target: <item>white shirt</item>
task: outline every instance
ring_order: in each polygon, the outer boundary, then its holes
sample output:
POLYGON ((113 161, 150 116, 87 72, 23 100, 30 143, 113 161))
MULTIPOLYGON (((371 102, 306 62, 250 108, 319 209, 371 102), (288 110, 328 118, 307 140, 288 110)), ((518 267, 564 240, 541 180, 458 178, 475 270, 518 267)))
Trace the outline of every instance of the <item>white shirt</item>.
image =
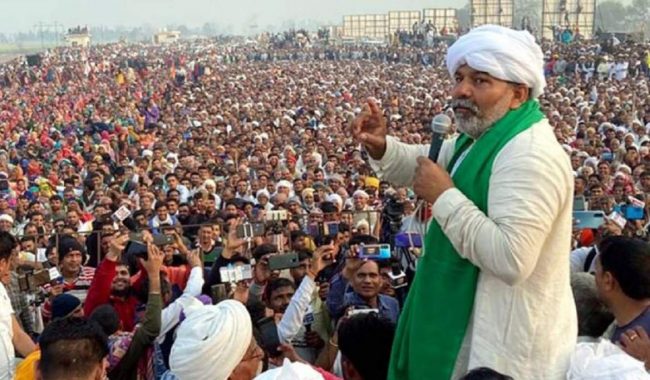
POLYGON ((164 342, 166 334, 180 323, 180 316, 184 309, 194 305, 200 305, 200 301, 196 297, 200 295, 204 283, 203 270, 200 266, 192 268, 185 288, 183 294, 170 304, 161 310, 161 327, 159 335, 156 339, 156 342, 160 344, 164 342))
POLYGON ((13 317, 14 311, 4 285, 0 283, 0 380, 9 380, 13 378, 14 368, 14 347, 12 342, 13 338, 13 317))
MULTIPOLYGON (((577 336, 577 316, 571 289, 569 259, 572 219, 573 178, 568 157, 557 142, 546 119, 514 137, 504 146, 495 159, 490 180, 487 216, 456 188, 445 191, 433 205, 433 215, 459 254, 480 269, 472 317, 456 365, 454 379, 473 368, 488 367, 518 379, 560 380, 565 378, 577 336)), ((416 156, 428 156, 429 145, 411 146, 388 137, 386 153, 381 161, 371 161, 371 165, 382 178, 399 185, 411 186, 417 165, 416 156)), ((446 168, 453 154, 455 143, 454 138, 444 143, 437 163, 446 168)))
MULTIPOLYGON (((304 343, 304 337, 306 330, 303 323, 306 315, 309 311, 313 296, 317 288, 316 283, 309 276, 305 276, 292 298, 290 303, 277 326, 279 340, 283 343, 291 343, 295 338, 304 343)), ((299 355, 308 362, 315 363, 317 356, 315 350, 311 348, 298 346, 296 350, 299 355)))

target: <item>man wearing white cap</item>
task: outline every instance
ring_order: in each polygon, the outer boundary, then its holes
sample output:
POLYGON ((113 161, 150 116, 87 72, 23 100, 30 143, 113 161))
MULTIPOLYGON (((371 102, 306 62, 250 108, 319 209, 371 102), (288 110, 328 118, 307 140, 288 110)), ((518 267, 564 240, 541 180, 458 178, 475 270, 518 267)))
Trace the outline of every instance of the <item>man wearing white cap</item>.
POLYGON ((162 378, 166 380, 183 380, 187 379, 200 380, 252 379, 258 371, 259 365, 264 354, 253 337, 250 315, 243 304, 234 300, 225 300, 216 305, 203 305, 186 309, 186 319, 180 324, 170 355, 170 370, 162 378))
POLYGON ((6 214, 2 214, 1 216, 0 214, 0 231, 7 232, 11 232, 11 231, 13 227, 14 221, 11 215, 6 214))
POLYGON ((369 153, 371 164, 383 179, 402 185, 412 186, 418 196, 433 205, 433 218, 425 238, 425 252, 418 264, 417 273, 400 319, 391 357, 389 379, 444 379, 461 377, 468 369, 486 366, 517 379, 564 379, 577 334, 576 312, 570 286, 569 262, 573 181, 569 159, 555 139, 552 129, 540 110, 536 99, 544 90, 543 53, 528 32, 490 25, 477 28, 460 38, 449 48, 446 63, 454 82, 452 103, 460 136, 444 142, 436 163, 427 158, 429 147, 404 144, 387 135, 386 123, 375 103, 370 100, 363 113, 352 123, 353 133, 369 153))

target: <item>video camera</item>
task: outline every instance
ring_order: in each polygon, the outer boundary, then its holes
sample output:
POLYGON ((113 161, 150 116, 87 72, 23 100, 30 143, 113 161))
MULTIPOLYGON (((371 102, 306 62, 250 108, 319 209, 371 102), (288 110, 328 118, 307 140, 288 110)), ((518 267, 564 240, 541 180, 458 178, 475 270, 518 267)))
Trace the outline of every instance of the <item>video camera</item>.
POLYGON ((43 286, 47 284, 55 285, 63 283, 63 278, 58 269, 55 267, 53 268, 45 269, 19 274, 18 278, 19 290, 22 292, 28 292, 33 293, 38 291, 43 286))

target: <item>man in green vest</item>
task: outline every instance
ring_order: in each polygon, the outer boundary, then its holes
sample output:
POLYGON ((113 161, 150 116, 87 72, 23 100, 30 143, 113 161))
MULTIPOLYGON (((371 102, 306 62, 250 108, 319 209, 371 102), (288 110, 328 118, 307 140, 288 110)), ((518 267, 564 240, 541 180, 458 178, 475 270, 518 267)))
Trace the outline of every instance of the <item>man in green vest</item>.
POLYGON ((456 379, 473 368, 487 367, 517 379, 564 379, 577 336, 576 311, 570 287, 569 260, 572 218, 573 177, 568 156, 563 151, 537 101, 545 86, 542 51, 528 32, 490 25, 474 29, 457 40, 449 49, 446 64, 454 81, 451 102, 460 136, 445 140, 435 163, 427 158, 429 145, 407 145, 388 135, 386 121, 372 99, 352 125, 353 134, 364 146, 371 158, 370 163, 383 180, 411 187, 421 199, 432 204, 433 216, 424 240, 424 255, 419 259, 416 275, 399 321, 391 356, 389 380, 456 379))

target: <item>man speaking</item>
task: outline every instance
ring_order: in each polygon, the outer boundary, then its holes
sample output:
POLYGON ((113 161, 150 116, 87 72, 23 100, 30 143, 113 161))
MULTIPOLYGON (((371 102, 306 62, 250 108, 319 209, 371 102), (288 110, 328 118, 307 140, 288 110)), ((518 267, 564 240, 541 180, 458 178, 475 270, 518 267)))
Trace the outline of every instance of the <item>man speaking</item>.
POLYGON ((558 143, 536 100, 545 87, 542 51, 529 33, 490 25, 477 28, 457 40, 449 49, 446 62, 450 74, 454 79, 452 104, 460 137, 444 142, 436 164, 426 157, 430 147, 404 144, 387 135, 386 123, 377 105, 371 100, 352 125, 353 133, 369 153, 373 167, 385 180, 412 187, 419 197, 433 205, 433 220, 425 237, 425 248, 396 333, 390 364, 389 379, 446 379, 459 377, 469 369, 486 366, 517 379, 564 379, 577 334, 576 311, 570 287, 569 261, 572 215, 573 179, 569 160, 558 143))

